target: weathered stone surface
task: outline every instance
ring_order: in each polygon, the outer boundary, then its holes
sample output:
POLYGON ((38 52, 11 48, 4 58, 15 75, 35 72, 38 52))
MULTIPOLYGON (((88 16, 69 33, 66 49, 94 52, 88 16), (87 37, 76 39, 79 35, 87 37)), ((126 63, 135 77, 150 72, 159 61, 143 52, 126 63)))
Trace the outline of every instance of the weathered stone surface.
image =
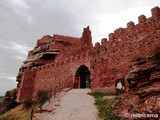
MULTIPOLYGON (((159 105, 160 99, 160 68, 159 70, 160 63, 160 59, 152 59, 155 58, 157 56, 159 56, 160 54, 155 53, 153 52, 151 57, 147 57, 147 55, 145 58, 135 62, 131 65, 132 67, 129 73, 127 74, 125 79, 128 81, 129 86, 129 90, 125 92, 125 94, 120 96, 121 99, 117 107, 117 114, 122 117, 126 117, 125 114, 137 114, 135 113, 142 114, 158 114, 156 115, 160 116, 160 103, 159 105)), ((156 119, 158 120, 158 118, 146 118, 149 119, 156 119)), ((129 119, 137 119, 135 118, 126 118, 129 119)), ((158 51, 158 48, 156 52, 160 51, 160 48, 158 51)), ((141 117, 140 119, 145 119, 141 117)))
POLYGON ((17 91, 16 89, 12 89, 12 90, 6 92, 6 93, 3 99, 2 109, 0 110, 0 114, 5 112, 7 110, 11 109, 11 107, 14 107, 15 103, 14 103, 16 99, 17 95, 16 97, 17 91))
POLYGON ((151 73, 150 80, 150 81, 160 79, 160 72, 156 72, 152 74, 151 73))
POLYGON ((48 43, 47 45, 45 44, 46 45, 38 46, 33 50, 33 54, 40 53, 46 51, 49 47, 48 43))

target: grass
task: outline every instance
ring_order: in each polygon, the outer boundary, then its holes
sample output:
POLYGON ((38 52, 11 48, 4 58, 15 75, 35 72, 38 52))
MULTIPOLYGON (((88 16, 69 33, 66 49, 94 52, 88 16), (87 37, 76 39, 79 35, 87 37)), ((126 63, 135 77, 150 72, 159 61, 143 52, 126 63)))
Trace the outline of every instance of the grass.
POLYGON ((2 115, 0 115, 0 120, 28 120, 30 112, 31 112, 31 108, 30 110, 24 109, 23 110, 23 105, 22 104, 18 106, 13 109, 10 110, 2 115))
MULTIPOLYGON (((28 107, 28 105, 26 108, 25 103, 21 103, 23 104, 20 104, 14 108, 9 110, 10 111, 6 111, 4 114, 0 115, 0 120, 28 120, 31 114, 32 107, 28 107)), ((40 112, 39 107, 40 106, 38 102, 35 102, 33 114, 37 112, 40 112)))
POLYGON ((22 103, 21 104, 16 106, 13 109, 11 106, 11 109, 7 109, 9 110, 4 113, 5 114, 0 115, 0 120, 28 120, 30 116, 32 108, 32 104, 35 103, 34 108, 33 115, 36 112, 42 112, 42 105, 46 102, 48 101, 48 94, 46 92, 42 91, 41 91, 37 93, 38 99, 38 101, 32 101, 31 99, 27 99, 22 103))
POLYGON ((106 120, 120 120, 120 118, 115 115, 114 112, 114 107, 118 101, 118 97, 113 97, 116 95, 102 92, 95 92, 93 93, 89 93, 89 95, 92 95, 95 99, 95 105, 97 106, 99 113, 100 114, 98 114, 101 119, 106 120), (106 96, 114 96, 112 97, 107 98, 106 96), (102 97, 104 97, 105 95, 105 98, 102 97))
POLYGON ((105 96, 115 96, 117 94, 111 93, 99 92, 94 92, 92 93, 87 93, 90 95, 94 96, 96 98, 103 98, 105 96))
MULTIPOLYGON (((0 120, 28 120, 31 113, 31 108, 27 109, 23 107, 25 106, 22 104, 21 104, 16 107, 12 109, 1 115, 0 116, 0 120)), ((34 113, 37 112, 38 108, 39 108, 39 105, 37 104, 35 104, 34 111, 34 113)))

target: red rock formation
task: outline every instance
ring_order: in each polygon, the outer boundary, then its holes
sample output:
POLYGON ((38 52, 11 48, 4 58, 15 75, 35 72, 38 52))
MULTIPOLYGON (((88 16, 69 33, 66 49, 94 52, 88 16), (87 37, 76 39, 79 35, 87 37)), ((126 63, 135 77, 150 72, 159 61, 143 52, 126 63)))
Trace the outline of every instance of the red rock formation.
MULTIPOLYGON (((151 18, 147 18, 143 15, 138 17, 139 23, 136 25, 132 22, 127 23, 127 28, 119 28, 109 35, 109 40, 105 39, 102 39, 102 44, 98 43, 93 47, 92 42, 91 32, 88 27, 84 29, 83 33, 81 38, 77 38, 65 36, 58 35, 50 36, 45 36, 38 41, 36 46, 33 50, 29 52, 28 57, 24 64, 20 69, 19 73, 17 77, 18 85, 18 91, 17 100, 21 101, 28 98, 35 98, 36 94, 39 90, 47 91, 53 94, 58 91, 65 87, 69 87, 73 88, 75 79, 79 79, 84 76, 82 75, 77 76, 77 74, 81 74, 79 68, 83 68, 81 67, 84 66, 88 69, 86 77, 90 74, 91 83, 90 84, 92 90, 102 90, 110 92, 115 92, 115 80, 125 78, 125 75, 129 72, 132 61, 138 57, 143 55, 149 51, 154 48, 154 46, 160 43, 160 7, 156 7, 151 10, 152 14, 151 18)), ((125 84, 125 89, 127 88, 127 84, 125 84)))
POLYGON ((148 117, 139 117, 138 119, 151 119, 158 120, 158 119, 160 116, 160 103, 159 105, 160 99, 160 47, 158 47, 149 55, 144 56, 138 59, 134 62, 132 63, 130 72, 126 75, 125 80, 127 80, 129 85, 129 90, 124 93, 126 94, 121 95, 120 98, 121 98, 119 103, 117 107, 118 113, 119 115, 117 116, 125 117, 129 117, 126 119, 136 119, 138 118, 131 115, 141 114, 142 115, 146 114, 150 115, 153 114, 156 116, 148 117), (130 116, 126 116, 126 114, 128 115, 130 116))
POLYGON ((6 93, 3 99, 2 109, 0 110, 0 114, 2 114, 6 112, 6 111, 11 109, 15 107, 17 104, 16 99, 17 95, 16 97, 17 91, 16 89, 12 89, 12 90, 6 92, 6 93))

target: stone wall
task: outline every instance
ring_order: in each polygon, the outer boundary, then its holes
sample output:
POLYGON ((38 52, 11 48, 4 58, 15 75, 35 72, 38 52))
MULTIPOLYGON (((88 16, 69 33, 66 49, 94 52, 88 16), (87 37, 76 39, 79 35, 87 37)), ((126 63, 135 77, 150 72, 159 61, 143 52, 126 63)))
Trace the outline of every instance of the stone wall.
POLYGON ((89 29, 89 27, 87 27, 83 33, 81 38, 77 38, 58 35, 54 35, 53 37, 49 36, 45 36, 39 40, 38 39, 37 45, 33 50, 29 52, 27 60, 23 63, 25 63, 20 69, 20 71, 17 77, 18 85, 18 91, 17 100, 20 101, 30 98, 36 99, 36 95, 38 91, 46 91, 50 94, 53 95, 58 92, 62 89, 68 87, 69 87, 73 88, 74 84, 75 74, 78 68, 82 65, 84 65, 90 68, 90 62, 92 58, 90 40, 91 42, 91 36, 90 38, 91 33, 89 29), (50 54, 54 54, 58 51, 59 51, 57 56, 50 59, 44 59, 45 53, 50 54), (88 38, 89 36, 89 39, 85 39, 83 38, 88 38))
POLYGON ((94 86, 96 86, 92 89, 102 89, 104 86, 106 91, 114 92, 115 90, 114 84, 116 79, 124 78, 125 76, 128 72, 130 68, 130 64, 136 59, 141 56, 145 55, 147 52, 151 50, 156 46, 160 44, 160 7, 156 7, 151 10, 152 15, 151 17, 147 19, 144 15, 139 16, 138 19, 139 23, 135 25, 133 22, 131 22, 127 23, 127 28, 119 28, 109 35, 109 39, 107 42, 104 38, 102 41, 102 45, 96 43, 96 46, 94 48, 94 55, 93 62, 94 64, 92 70, 92 81, 94 82, 94 86))
POLYGON ((109 35, 109 40, 103 38, 101 44, 97 42, 93 48, 92 41, 91 32, 89 29, 89 27, 85 28, 82 34, 82 37, 78 38, 63 36, 59 35, 49 36, 45 36, 37 42, 35 49, 29 52, 28 58, 25 63, 20 69, 21 74, 17 77, 18 85, 18 95, 17 100, 21 101, 27 98, 35 98, 38 91, 41 90, 47 91, 54 94, 60 90, 65 87, 73 87, 75 74, 78 68, 82 65, 86 65, 91 73, 91 90, 103 90, 109 92, 115 92, 115 80, 124 78, 129 71, 131 63, 136 59, 143 55, 144 55, 160 43, 160 7, 156 7, 151 10, 153 16, 147 18, 143 15, 139 16, 138 19, 139 23, 136 25, 132 22, 127 23, 127 28, 119 28, 109 35), (52 59, 48 60, 43 60, 42 57, 45 53, 50 54, 47 52, 57 52, 57 50, 60 51, 56 57, 52 59))
POLYGON ((38 67, 36 72, 36 76, 34 82, 35 80, 34 87, 34 92, 32 95, 33 98, 37 97, 36 96, 36 94, 39 90, 46 91, 52 94, 52 96, 55 92, 59 92, 62 89, 68 87, 74 88, 73 87, 75 74, 77 70, 81 65, 86 65, 89 69, 90 67, 90 65, 91 55, 89 55, 89 51, 85 52, 87 53, 81 53, 80 55, 76 55, 75 57, 72 56, 68 59, 63 60, 65 61, 58 61, 57 63, 53 63, 38 67))

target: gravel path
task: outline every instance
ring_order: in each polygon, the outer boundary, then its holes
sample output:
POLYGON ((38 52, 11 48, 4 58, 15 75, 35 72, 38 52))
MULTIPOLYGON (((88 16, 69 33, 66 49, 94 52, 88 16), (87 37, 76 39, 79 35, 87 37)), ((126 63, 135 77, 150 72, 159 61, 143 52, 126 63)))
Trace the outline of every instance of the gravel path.
POLYGON ((96 120, 97 118, 97 110, 94 104, 94 102, 95 102, 93 97, 87 94, 89 91, 90 93, 90 89, 71 89, 61 100, 60 105, 55 111, 55 113, 51 119, 52 120, 96 120))
POLYGON ((72 89, 61 98, 60 105, 56 108, 55 113, 51 116, 50 116, 49 120, 97 120, 97 111, 98 113, 96 106, 94 105, 94 101, 95 102, 93 97, 87 94, 89 91, 90 93, 90 89, 72 89))
POLYGON ((44 112, 42 113, 38 113, 34 116, 37 116, 33 119, 35 120, 99 120, 97 115, 98 111, 95 105, 94 106, 95 101, 93 97, 87 94, 89 91, 90 93, 90 89, 73 89, 67 92, 62 92, 55 98, 51 99, 51 102, 43 106, 44 112), (50 111, 51 112, 46 112, 45 109, 48 111, 50 111))

